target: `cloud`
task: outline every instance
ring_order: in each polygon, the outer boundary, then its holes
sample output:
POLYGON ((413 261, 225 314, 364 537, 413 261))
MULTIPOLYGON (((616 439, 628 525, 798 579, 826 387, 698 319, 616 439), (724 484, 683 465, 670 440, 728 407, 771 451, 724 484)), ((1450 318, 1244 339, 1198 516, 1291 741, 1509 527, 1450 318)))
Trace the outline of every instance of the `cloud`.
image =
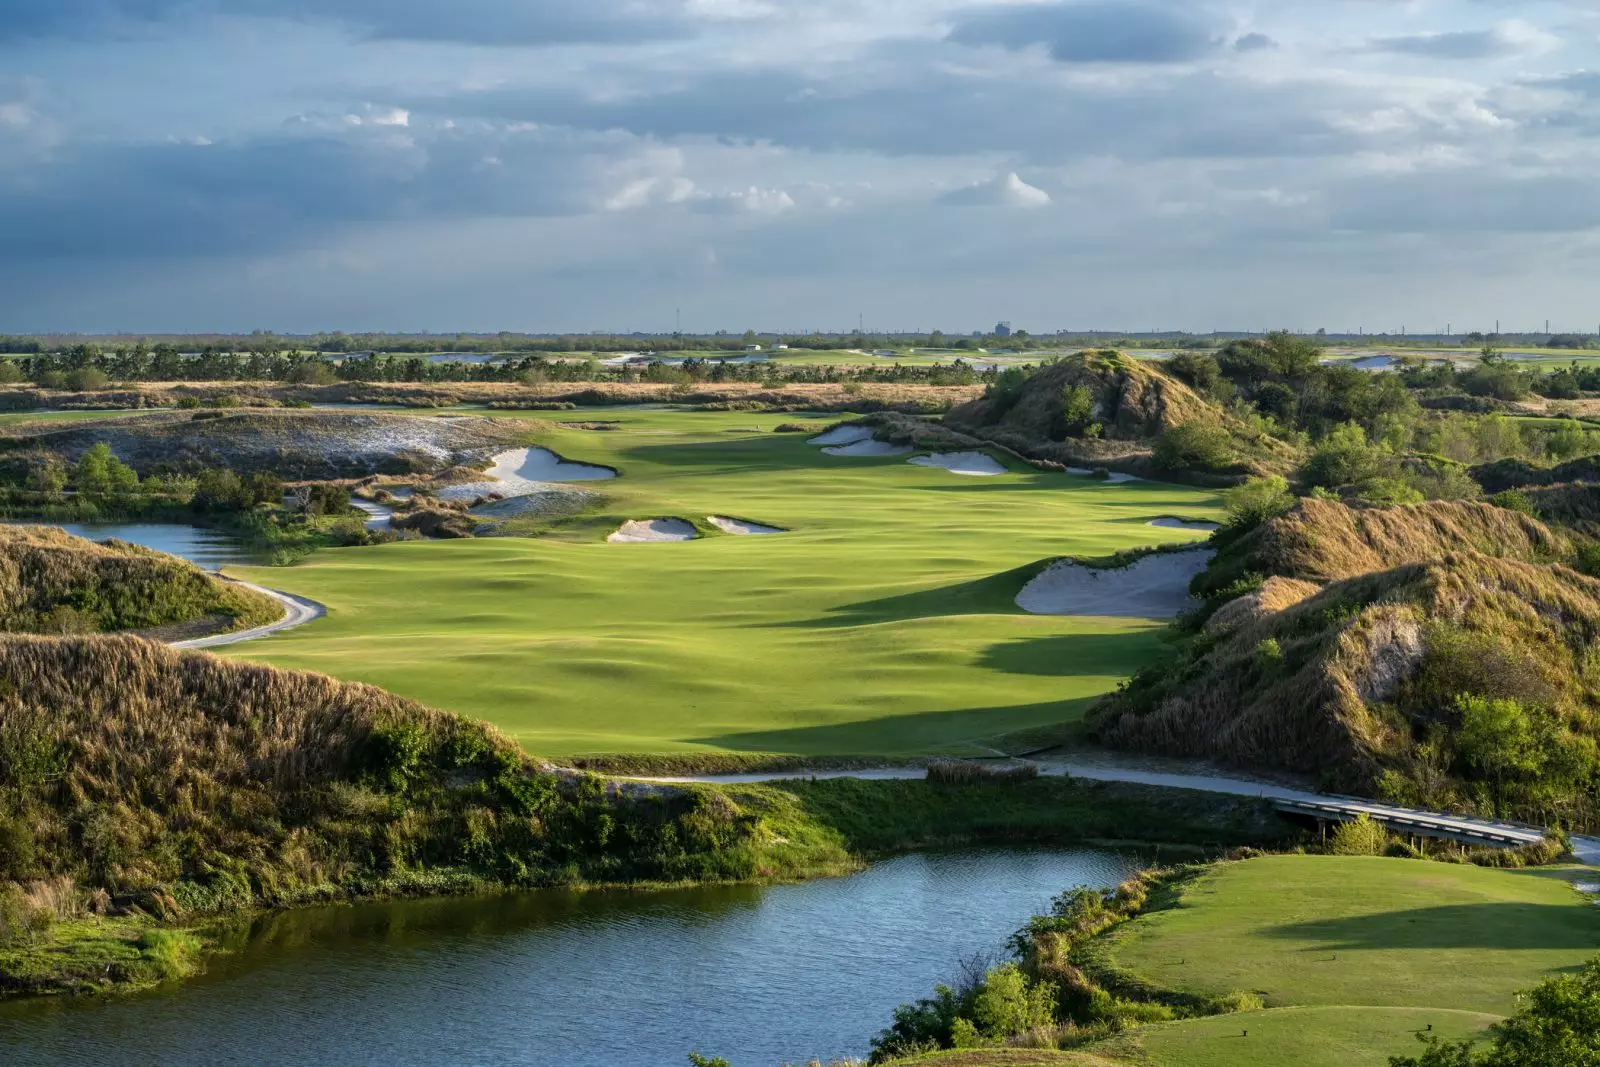
POLYGON ((1042 44, 1053 58, 1061 62, 1168 63, 1198 59, 1213 50, 1217 42, 1210 27, 1184 7, 1102 0, 1076 0, 1068 3, 1004 5, 981 9, 959 18, 947 39, 972 46, 996 45, 1014 51, 1042 44))
POLYGON ((1412 35, 1376 38, 1368 42, 1366 50, 1452 60, 1493 59, 1547 52, 1560 46, 1561 38, 1519 20, 1511 20, 1498 24, 1489 30, 1436 32, 1412 35))
POLYGON ((205 15, 230 15, 334 23, 370 39, 445 41, 487 45, 516 44, 624 43, 672 37, 687 33, 690 23, 689 12, 679 5, 659 0, 424 0, 6 0, 0 20, 0 40, 58 36, 84 38, 115 36, 205 15))
POLYGON ((942 203, 957 206, 1000 207, 1034 209, 1050 206, 1052 199, 1048 193, 1023 181, 1016 172, 1011 173, 946 193, 940 199, 942 203))
POLYGON ((1271 50, 1279 47, 1276 41, 1268 35, 1257 32, 1252 32, 1239 37, 1234 43, 1234 49, 1242 53, 1271 50))

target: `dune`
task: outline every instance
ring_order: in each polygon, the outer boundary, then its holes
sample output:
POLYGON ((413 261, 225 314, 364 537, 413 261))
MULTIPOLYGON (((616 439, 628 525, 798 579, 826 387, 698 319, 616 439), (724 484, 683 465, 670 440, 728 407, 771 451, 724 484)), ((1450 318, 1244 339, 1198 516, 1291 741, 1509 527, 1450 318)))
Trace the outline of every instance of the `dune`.
POLYGON ((823 449, 824 454, 837 457, 864 458, 891 457, 909 455, 914 451, 913 447, 896 445, 888 442, 875 440, 863 440, 853 444, 823 449))
POLYGON ((1199 602, 1188 593, 1191 580, 1207 566, 1212 553, 1205 549, 1182 552, 1160 553, 1142 557, 1127 567, 1115 569, 1092 568, 1073 561, 1058 561, 1026 585, 1016 598, 1017 605, 1030 613, 1043 615, 1166 619, 1175 617, 1199 602))
POLYGON ((698 533, 693 525, 681 519, 664 518, 647 520, 633 520, 626 522, 606 539, 612 543, 649 543, 690 541, 698 538, 698 533))
POLYGON ((1165 516, 1150 521, 1146 525, 1154 527, 1210 532, 1215 532, 1221 528, 1220 524, 1208 521, 1193 521, 1169 516, 1165 516))
POLYGON ((767 535, 788 532, 783 529, 737 519, 720 516, 708 516, 707 521, 727 533, 735 535, 767 535))
POLYGON ((914 457, 907 462, 915 465, 940 468, 959 475, 983 477, 1002 475, 1008 473, 1007 468, 985 453, 972 451, 949 453, 933 453, 929 455, 914 457))
POLYGON ((848 445, 871 440, 874 435, 871 428, 860 426, 838 426, 816 437, 810 439, 808 443, 820 446, 829 446, 848 445))

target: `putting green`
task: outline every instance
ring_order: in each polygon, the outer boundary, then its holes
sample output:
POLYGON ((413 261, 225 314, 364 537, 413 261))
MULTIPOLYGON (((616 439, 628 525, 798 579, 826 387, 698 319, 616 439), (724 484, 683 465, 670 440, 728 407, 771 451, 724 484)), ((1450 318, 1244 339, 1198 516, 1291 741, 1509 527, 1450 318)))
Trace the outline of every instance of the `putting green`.
POLYGON ((535 427, 538 441, 570 459, 615 466, 623 477, 584 486, 605 495, 603 505, 536 538, 491 538, 323 552, 290 569, 239 569, 247 579, 316 599, 330 607, 328 619, 239 650, 245 656, 376 684, 427 703, 492 721, 533 751, 556 756, 601 753, 777 752, 810 755, 885 755, 979 751, 983 739, 1077 719, 1088 703, 1150 660, 1159 648, 1161 623, 1138 619, 1040 618, 1021 613, 1012 601, 1037 561, 1203 537, 1145 525, 1157 515, 1221 516, 1214 493, 1155 483, 1108 484, 1008 463, 1011 474, 978 479, 908 464, 904 458, 850 459, 826 456, 802 434, 771 432, 781 422, 830 423, 802 416, 628 408, 574 413, 571 419, 614 422, 612 430, 535 427), (676 516, 696 523, 707 536, 677 544, 606 544, 604 538, 625 520, 676 516), (725 536, 705 520, 715 514, 786 529, 773 536, 725 536))

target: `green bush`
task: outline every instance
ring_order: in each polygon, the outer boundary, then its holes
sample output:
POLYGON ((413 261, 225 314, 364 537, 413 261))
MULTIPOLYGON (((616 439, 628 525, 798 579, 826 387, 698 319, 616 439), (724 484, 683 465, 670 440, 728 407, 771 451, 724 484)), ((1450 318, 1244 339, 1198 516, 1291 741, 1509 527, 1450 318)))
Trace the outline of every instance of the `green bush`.
POLYGON ((1236 461, 1231 438, 1226 428, 1217 423, 1208 421, 1192 421, 1167 429, 1159 435, 1153 446, 1153 458, 1156 465, 1163 470, 1176 471, 1190 470, 1215 471, 1231 467, 1236 461))
POLYGON ((1329 851, 1335 855, 1358 856, 1380 856, 1384 854, 1389 843, 1389 833, 1383 825, 1363 814, 1353 820, 1340 823, 1329 837, 1329 851))

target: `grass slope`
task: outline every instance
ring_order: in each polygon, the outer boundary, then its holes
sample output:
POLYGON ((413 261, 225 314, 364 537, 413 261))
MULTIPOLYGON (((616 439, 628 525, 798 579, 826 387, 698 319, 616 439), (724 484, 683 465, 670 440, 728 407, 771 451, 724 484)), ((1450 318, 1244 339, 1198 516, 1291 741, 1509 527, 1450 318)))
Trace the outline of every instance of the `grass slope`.
POLYGON ((254 580, 314 598, 331 608, 327 620, 239 651, 244 655, 357 680, 494 723, 532 751, 557 756, 602 753, 784 752, 815 756, 969 752, 980 739, 1079 718, 1087 703, 1151 660, 1161 645, 1156 621, 1032 617, 1017 610, 1012 599, 1039 561, 1198 538, 1145 525, 1158 515, 1218 516, 1218 500, 1209 493, 1155 483, 1115 485, 1008 464, 1010 475, 978 480, 888 459, 829 458, 800 434, 771 432, 796 416, 627 409, 582 412, 585 423, 612 421, 610 431, 553 428, 538 440, 567 458, 617 467, 622 478, 592 485, 606 502, 533 538, 417 543, 323 553, 290 570, 245 571, 254 580), (602 540, 624 520, 671 516, 695 522, 706 536, 690 544, 611 545, 602 540), (791 531, 771 537, 726 537, 705 522, 711 514, 754 520, 791 531))
MULTIPOLYGON (((1600 950, 1600 911, 1574 891, 1561 868, 1512 871, 1384 858, 1288 855, 1263 857, 1220 866, 1186 888, 1176 908, 1146 913, 1118 931, 1107 946, 1106 960, 1113 967, 1163 987, 1210 994, 1249 989, 1261 993, 1268 1006, 1325 1006, 1438 1009, 1503 1015, 1512 1011, 1514 994, 1561 970, 1576 967, 1600 950)), ((1255 1016, 1236 1016, 1232 1025, 1251 1028, 1255 1016)))
POLYGON ((1116 1058, 1108 1062, 1130 1062, 1150 1067, 1386 1067, 1391 1055, 1415 1055, 1421 1050, 1415 1035, 1429 1026, 1450 1041, 1477 1037, 1498 1018, 1492 1015, 1438 1009, 1313 1007, 1276 1009, 1242 1015, 1215 1016, 1147 1027, 1094 1049, 1098 1055, 1116 1058))

